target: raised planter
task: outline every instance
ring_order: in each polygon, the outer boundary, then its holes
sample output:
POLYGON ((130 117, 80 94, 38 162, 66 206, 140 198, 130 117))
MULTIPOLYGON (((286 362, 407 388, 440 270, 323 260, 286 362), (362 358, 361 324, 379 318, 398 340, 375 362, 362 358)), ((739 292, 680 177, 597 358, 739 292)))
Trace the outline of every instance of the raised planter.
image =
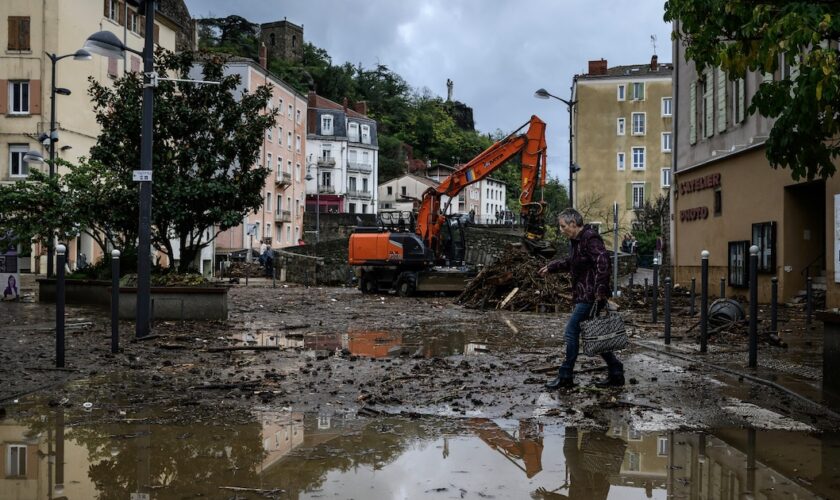
MULTIPOLYGON (((158 320, 224 320, 228 318, 227 287, 151 287, 152 318, 158 320)), ((111 304, 111 284, 107 281, 85 280, 65 280, 65 303, 70 304, 94 305, 109 309, 111 304)), ((119 319, 136 319, 136 288, 120 287, 119 319)), ((55 302, 55 279, 43 279, 39 280, 39 302, 55 302)))

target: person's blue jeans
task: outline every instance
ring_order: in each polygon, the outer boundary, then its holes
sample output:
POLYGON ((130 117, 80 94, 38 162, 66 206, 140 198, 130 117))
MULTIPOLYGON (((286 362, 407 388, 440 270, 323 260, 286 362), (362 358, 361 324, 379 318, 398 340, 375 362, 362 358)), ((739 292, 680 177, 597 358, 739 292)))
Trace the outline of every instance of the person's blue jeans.
MULTIPOLYGON (((565 378, 572 378, 575 364, 579 351, 580 331, 580 323, 587 319, 594 305, 593 303, 576 303, 570 318, 567 323, 564 335, 566 346, 566 354, 565 359, 559 370, 559 376, 565 378)), ((623 365, 612 352, 600 353, 608 368, 609 375, 623 375, 623 365)))

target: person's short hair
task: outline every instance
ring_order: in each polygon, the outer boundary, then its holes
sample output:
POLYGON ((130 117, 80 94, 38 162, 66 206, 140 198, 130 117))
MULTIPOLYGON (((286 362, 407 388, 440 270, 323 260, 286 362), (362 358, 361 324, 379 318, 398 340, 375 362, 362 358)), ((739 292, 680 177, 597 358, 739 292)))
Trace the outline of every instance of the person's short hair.
POLYGON ((565 208, 558 216, 558 220, 561 220, 567 224, 573 221, 579 227, 583 227, 583 218, 581 214, 576 210, 572 208, 565 208))

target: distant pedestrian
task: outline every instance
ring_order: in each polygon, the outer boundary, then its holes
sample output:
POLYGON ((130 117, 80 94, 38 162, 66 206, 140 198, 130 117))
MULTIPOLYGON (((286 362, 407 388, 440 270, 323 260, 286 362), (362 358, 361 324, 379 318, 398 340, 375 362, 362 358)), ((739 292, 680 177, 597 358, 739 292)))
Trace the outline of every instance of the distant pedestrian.
MULTIPOLYGON (((571 275, 572 291, 574 307, 571 316, 566 325, 564 337, 566 345, 566 354, 557 377, 546 385, 548 391, 573 386, 573 372, 579 350, 580 324, 589 317, 595 307, 595 314, 606 306, 610 288, 610 259, 598 230, 590 225, 584 225, 582 215, 574 209, 568 208, 559 213, 558 220, 560 231, 570 239, 571 248, 569 257, 552 261, 537 272, 541 277, 549 273, 567 272, 571 275)), ((623 365, 612 352, 605 352, 600 355, 607 364, 608 374, 606 378, 596 382, 597 387, 621 386, 625 383, 623 365)))

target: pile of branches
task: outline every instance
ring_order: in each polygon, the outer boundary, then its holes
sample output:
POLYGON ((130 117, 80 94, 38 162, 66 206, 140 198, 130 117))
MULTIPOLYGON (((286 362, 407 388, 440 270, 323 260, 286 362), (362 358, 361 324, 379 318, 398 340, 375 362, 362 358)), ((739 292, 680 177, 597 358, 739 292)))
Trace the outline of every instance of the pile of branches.
POLYGON ((264 274, 262 266, 257 262, 233 262, 223 274, 223 278, 244 278, 246 275, 250 277, 259 277, 264 274))
POLYGON ((456 302, 469 308, 488 309, 492 308, 519 311, 547 309, 552 310, 561 307, 567 310, 572 301, 571 286, 569 274, 549 274, 544 277, 538 276, 538 270, 548 262, 540 257, 533 256, 520 247, 509 245, 503 256, 491 265, 484 268, 475 278, 471 280, 456 302))

